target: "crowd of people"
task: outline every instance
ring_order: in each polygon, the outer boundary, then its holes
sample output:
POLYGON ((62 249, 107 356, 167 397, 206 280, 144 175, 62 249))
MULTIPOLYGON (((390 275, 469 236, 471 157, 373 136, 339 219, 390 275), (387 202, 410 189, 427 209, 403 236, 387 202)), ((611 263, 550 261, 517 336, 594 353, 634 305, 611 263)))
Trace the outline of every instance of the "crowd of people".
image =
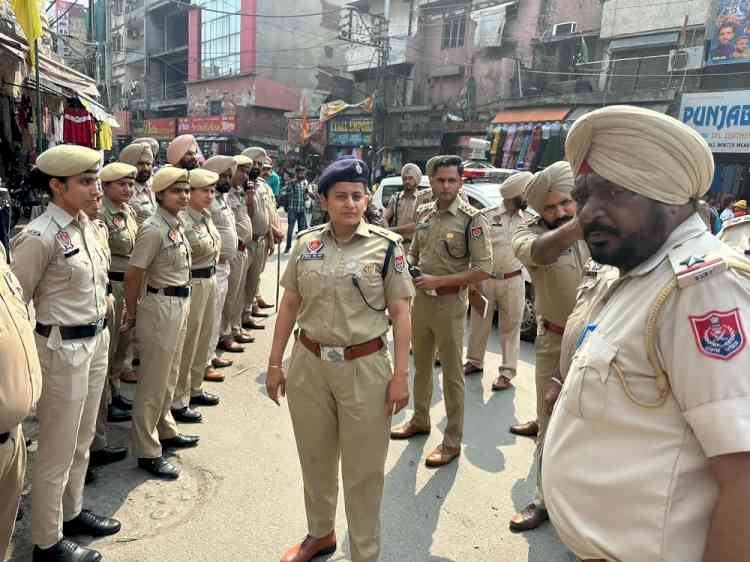
POLYGON ((283 552, 281 562, 305 562, 336 550, 335 520, 339 472, 343 481, 352 562, 376 562, 380 553, 380 512, 389 439, 416 439, 430 433, 434 366, 440 362, 447 422, 441 443, 424 458, 428 468, 442 468, 461 457, 465 378, 481 374, 495 307, 500 309, 501 363, 491 385, 494 392, 508 392, 517 373, 524 296, 523 269, 532 277, 539 329, 535 344, 536 419, 509 428, 514 434, 536 436, 537 494, 508 524, 513 532, 531 531, 550 518, 563 542, 585 562, 630 561, 708 562, 750 560, 750 543, 743 532, 750 491, 750 442, 744 421, 750 416, 750 359, 743 319, 750 308, 750 215, 725 216, 718 237, 710 234, 715 222, 701 210, 714 173, 712 154, 702 137, 671 117, 630 106, 612 106, 585 115, 572 127, 566 141, 566 159, 535 173, 516 173, 500 186, 503 207, 479 211, 462 196, 463 159, 438 154, 425 165, 432 193, 419 192, 422 169, 409 163, 402 170, 404 190, 391 198, 380 222, 368 219, 370 170, 354 156, 333 161, 320 175, 314 197, 327 221, 307 229, 304 168, 276 194, 268 184, 273 165, 262 147, 200 161, 195 138, 183 134, 169 145, 166 164, 156 171, 152 144, 145 138, 123 149, 117 161, 100 168, 99 152, 65 144, 39 155, 32 181, 50 194, 50 206, 12 239, 11 260, 2 259, 0 354, 4 375, 0 387, 0 559, 9 543, 24 481, 26 450, 20 423, 35 410, 39 422, 38 451, 31 476, 33 561, 97 562, 102 554, 70 538, 119 533, 121 522, 83 508, 83 487, 91 467, 124 460, 129 450, 108 444, 107 424, 132 419, 131 451, 140 469, 162 480, 179 479, 179 469, 165 458, 164 449, 198 447, 199 436, 184 434, 178 425, 201 422, 200 407, 216 406, 221 399, 203 388, 204 380, 220 382, 230 354, 243 351, 269 306, 257 291, 266 260, 284 238, 276 198, 282 194, 289 219, 286 249, 289 255, 266 375, 267 395, 277 403, 287 396, 303 477, 308 536, 283 552), (392 416, 410 404, 409 354, 414 358, 413 413, 405 423, 391 427, 392 416), (120 390, 125 376, 138 381, 132 404, 120 390), (470 307, 469 345, 464 362, 464 325, 470 307), (295 346, 285 364, 286 347, 292 338, 295 346), (604 500, 618 507, 603 511, 604 500))

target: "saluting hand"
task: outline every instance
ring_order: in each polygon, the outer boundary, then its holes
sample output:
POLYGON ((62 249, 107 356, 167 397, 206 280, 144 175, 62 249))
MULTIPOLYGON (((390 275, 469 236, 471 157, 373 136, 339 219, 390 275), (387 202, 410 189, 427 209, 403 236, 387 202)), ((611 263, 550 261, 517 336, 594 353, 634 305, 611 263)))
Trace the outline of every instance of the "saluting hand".
POLYGON ((406 375, 400 375, 394 374, 392 378, 388 384, 386 400, 386 416, 395 415, 408 405, 409 397, 408 379, 406 375))
POLYGON ((285 397, 286 374, 283 368, 276 366, 269 366, 267 370, 266 379, 266 388, 269 398, 274 401, 278 405, 280 405, 279 396, 285 397))

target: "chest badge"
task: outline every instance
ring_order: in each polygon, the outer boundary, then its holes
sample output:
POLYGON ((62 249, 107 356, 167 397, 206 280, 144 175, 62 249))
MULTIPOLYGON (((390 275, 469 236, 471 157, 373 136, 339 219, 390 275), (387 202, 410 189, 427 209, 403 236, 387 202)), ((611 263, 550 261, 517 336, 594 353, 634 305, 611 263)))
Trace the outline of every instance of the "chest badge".
POLYGON ((729 360, 740 352, 746 346, 746 338, 739 311, 736 307, 735 309, 728 311, 712 311, 700 317, 690 316, 689 318, 699 351, 703 354, 714 359, 729 360))
POLYGON ((448 240, 452 240, 454 237, 454 233, 450 232, 449 231, 446 235, 446 239, 448 240))
POLYGON ((168 238, 174 243, 176 243, 178 239, 178 234, 176 230, 174 229, 170 229, 168 233, 168 238))
POLYGON ((323 251, 325 244, 323 240, 319 239, 312 239, 307 242, 305 246, 305 251, 301 254, 301 259, 306 260, 322 260, 325 256, 323 251))
POLYGON ((125 227, 126 223, 125 218, 121 215, 117 214, 113 219, 113 223, 115 227, 119 229, 123 229, 125 227))

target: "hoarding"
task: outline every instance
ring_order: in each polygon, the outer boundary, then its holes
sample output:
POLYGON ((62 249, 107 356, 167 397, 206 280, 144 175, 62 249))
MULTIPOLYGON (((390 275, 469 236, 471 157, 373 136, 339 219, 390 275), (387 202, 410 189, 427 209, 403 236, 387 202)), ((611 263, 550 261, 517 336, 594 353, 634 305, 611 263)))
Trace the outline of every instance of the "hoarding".
POLYGON ((714 92, 695 94, 683 94, 682 99, 679 119, 702 135, 714 153, 750 153, 750 90, 737 91, 714 92))

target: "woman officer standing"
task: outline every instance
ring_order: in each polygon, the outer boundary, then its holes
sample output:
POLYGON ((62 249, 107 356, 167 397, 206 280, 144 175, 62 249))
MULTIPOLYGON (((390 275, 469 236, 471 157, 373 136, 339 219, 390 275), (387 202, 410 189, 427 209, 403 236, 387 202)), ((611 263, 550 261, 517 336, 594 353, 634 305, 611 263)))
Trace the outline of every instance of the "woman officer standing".
POLYGON ((190 183, 191 193, 190 206, 183 216, 185 233, 190 245, 192 262, 191 279, 191 298, 186 337, 181 359, 179 377, 172 405, 172 413, 177 421, 193 423, 202 421, 201 413, 190 408, 191 405, 213 406, 219 404, 219 397, 201 390, 206 366, 210 358, 210 346, 214 323, 217 290, 216 267, 221 248, 221 237, 212 219, 210 209, 213 202, 219 175, 209 170, 197 169, 190 172, 190 183))
POLYGON ((339 457, 341 462, 349 532, 353 562, 376 562, 380 550, 379 519, 391 415, 408 403, 408 366, 410 331, 409 299, 415 294, 398 234, 366 223, 362 218, 367 207, 368 168, 361 160, 350 159, 333 162, 322 174, 319 186, 321 202, 331 222, 300 233, 281 284, 285 289, 276 324, 266 383, 269 396, 276 402, 287 393, 304 480, 308 533, 304 541, 285 551, 281 562, 303 562, 336 550, 335 526, 339 457), (282 365, 283 353, 296 322, 301 328, 292 353, 288 381, 282 365), (387 310, 392 320, 395 343, 395 370, 391 364, 386 339, 388 327, 387 310))

